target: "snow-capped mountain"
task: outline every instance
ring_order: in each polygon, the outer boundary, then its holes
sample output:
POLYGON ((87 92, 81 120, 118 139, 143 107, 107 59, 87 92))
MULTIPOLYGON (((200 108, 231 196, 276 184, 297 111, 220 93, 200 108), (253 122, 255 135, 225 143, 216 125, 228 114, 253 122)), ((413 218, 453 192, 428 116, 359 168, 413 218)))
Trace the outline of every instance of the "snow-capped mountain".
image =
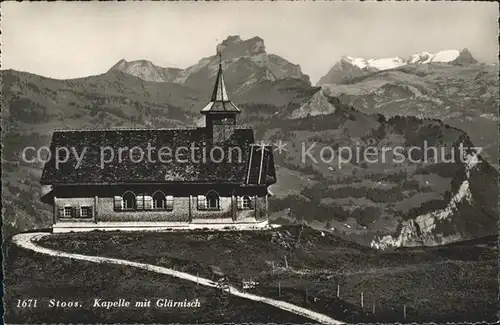
POLYGON ((352 79, 373 73, 379 71, 394 69, 409 64, 421 64, 444 63, 464 65, 478 63, 466 48, 461 51, 457 50, 446 50, 435 53, 423 52, 411 55, 407 60, 401 57, 370 59, 357 58, 349 56, 342 57, 339 62, 334 65, 327 74, 318 80, 318 85, 327 84, 339 84, 350 83, 352 79))
MULTIPOLYGON (((229 37, 216 46, 217 52, 221 53, 225 79, 230 91, 243 90, 261 81, 276 81, 290 78, 299 79, 310 84, 309 77, 303 74, 299 65, 293 64, 277 55, 267 53, 263 39, 259 37, 243 40, 238 35, 229 37)), ((219 57, 215 52, 213 56, 203 58, 197 63, 185 69, 167 68, 159 67, 148 61, 143 60, 128 62, 122 59, 109 70, 117 70, 140 78, 147 81, 164 82, 172 82, 198 89, 206 87, 211 85, 210 79, 215 78, 219 63, 219 57)))
POLYGON ((361 58, 356 58, 349 56, 345 56, 341 60, 347 62, 360 68, 360 69, 371 68, 379 70, 385 70, 395 68, 402 65, 406 65, 406 61, 404 58, 400 57, 389 58, 373 59, 366 60, 361 58))
POLYGON ((424 52, 415 54, 408 59, 407 64, 412 64, 419 63, 423 64, 436 63, 453 63, 458 64, 477 63, 477 61, 473 58, 471 54, 466 48, 461 51, 457 50, 446 50, 435 53, 424 52))

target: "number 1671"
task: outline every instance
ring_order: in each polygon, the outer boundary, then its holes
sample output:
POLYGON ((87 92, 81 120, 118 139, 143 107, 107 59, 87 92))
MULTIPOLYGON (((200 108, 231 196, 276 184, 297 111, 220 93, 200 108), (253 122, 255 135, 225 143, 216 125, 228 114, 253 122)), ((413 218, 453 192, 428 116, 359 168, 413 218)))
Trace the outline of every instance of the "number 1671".
POLYGON ((37 307, 37 300, 35 299, 21 299, 23 300, 18 299, 17 302, 17 308, 28 308, 37 307))

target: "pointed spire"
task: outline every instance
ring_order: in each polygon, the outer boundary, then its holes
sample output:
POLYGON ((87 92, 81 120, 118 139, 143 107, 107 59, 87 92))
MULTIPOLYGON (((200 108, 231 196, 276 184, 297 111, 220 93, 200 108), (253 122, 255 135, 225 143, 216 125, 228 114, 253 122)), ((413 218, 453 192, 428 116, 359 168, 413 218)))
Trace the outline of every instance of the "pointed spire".
POLYGON ((238 113, 241 111, 230 101, 225 85, 222 66, 222 55, 220 51, 217 51, 219 58, 219 66, 214 88, 212 94, 210 103, 203 108, 201 112, 204 113, 214 112, 219 113, 230 112, 234 112, 238 113))
POLYGON ((228 98, 227 92, 224 81, 222 65, 222 58, 220 50, 218 54, 219 58, 219 67, 217 75, 216 80, 215 86, 211 97, 211 101, 229 101, 229 96, 228 98))

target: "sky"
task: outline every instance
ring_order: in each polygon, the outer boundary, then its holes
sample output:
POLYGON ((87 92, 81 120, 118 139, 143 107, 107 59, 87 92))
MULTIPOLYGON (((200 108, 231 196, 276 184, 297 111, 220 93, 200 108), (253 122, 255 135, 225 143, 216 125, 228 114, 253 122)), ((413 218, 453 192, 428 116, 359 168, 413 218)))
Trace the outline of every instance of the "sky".
POLYGON ((498 61, 498 4, 490 2, 288 2, 50 2, 2 2, 1 35, 1 68, 19 70, 59 79, 75 78, 103 73, 123 57, 128 61, 142 59, 149 60, 159 66, 185 68, 196 63, 202 58, 215 54, 217 44, 231 35, 240 35, 244 40, 256 36, 263 37, 267 52, 279 55, 295 64, 300 64, 302 71, 310 76, 313 83, 326 73, 343 55, 365 58, 376 58, 402 56, 406 58, 415 53, 468 48, 472 55, 481 62, 494 63, 498 61))

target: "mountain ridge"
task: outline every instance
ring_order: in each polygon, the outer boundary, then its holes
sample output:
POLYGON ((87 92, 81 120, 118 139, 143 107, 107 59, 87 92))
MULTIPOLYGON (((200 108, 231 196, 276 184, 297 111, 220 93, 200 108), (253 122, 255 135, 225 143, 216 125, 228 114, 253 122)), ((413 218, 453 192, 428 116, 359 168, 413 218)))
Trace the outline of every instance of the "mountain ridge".
POLYGON ((204 88, 214 79, 220 61, 224 69, 226 82, 229 87, 233 86, 233 91, 243 92, 245 88, 265 80, 270 81, 276 81, 289 78, 298 79, 310 84, 309 76, 303 74, 300 65, 291 63, 278 55, 267 53, 263 39, 258 36, 245 40, 236 34, 228 37, 216 46, 216 55, 200 59, 197 63, 184 69, 163 67, 158 66, 147 60, 136 60, 128 62, 124 58, 111 67, 108 71, 120 71, 137 77, 146 81, 161 82, 170 82, 197 88, 204 88))
POLYGON ((155 65, 150 61, 146 60, 134 60, 129 62, 124 59, 120 60, 107 71, 120 71, 140 78, 147 81, 160 82, 173 82, 181 73, 182 69, 176 68, 166 68, 155 65))
POLYGON ((340 60, 323 76, 318 80, 317 85, 332 84, 347 84, 356 78, 368 75, 375 72, 394 69, 404 66, 414 64, 425 64, 444 63, 458 65, 474 64, 478 62, 472 55, 468 49, 466 48, 460 50, 444 50, 434 53, 426 52, 422 52, 411 55, 407 60, 402 57, 382 58, 370 59, 358 58, 350 56, 342 56, 340 60))
POLYGON ((322 85, 323 91, 332 96, 338 96, 345 102, 364 112, 374 114, 381 114, 387 117, 398 116, 415 116, 421 118, 436 118, 452 126, 458 127, 468 133, 475 144, 484 147, 483 153, 489 162, 498 168, 497 131, 498 122, 499 80, 497 67, 481 64, 455 65, 444 63, 414 64, 401 66, 395 69, 379 71, 353 78, 349 84, 330 84, 322 85))

